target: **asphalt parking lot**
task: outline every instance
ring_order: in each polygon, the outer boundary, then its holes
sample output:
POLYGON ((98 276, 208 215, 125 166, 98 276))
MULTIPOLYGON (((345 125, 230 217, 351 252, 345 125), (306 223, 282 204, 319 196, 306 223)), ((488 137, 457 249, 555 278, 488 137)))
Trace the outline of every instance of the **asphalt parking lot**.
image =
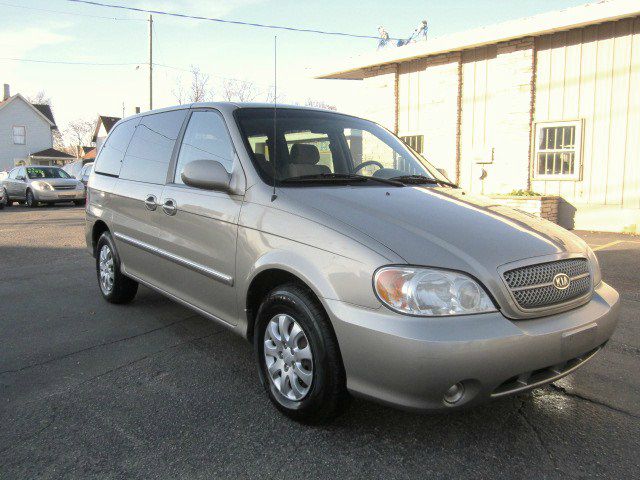
POLYGON ((14 206, 0 212, 0 479, 45 478, 475 478, 637 478, 640 463, 640 237, 579 232, 597 251, 605 280, 621 292, 623 300, 621 325, 603 352, 575 374, 543 389, 463 412, 417 416, 356 399, 347 413, 327 427, 305 427, 287 420, 273 408, 259 386, 252 350, 246 341, 144 287, 130 306, 113 306, 100 299, 92 259, 83 246, 83 208, 59 206, 35 209, 14 206))

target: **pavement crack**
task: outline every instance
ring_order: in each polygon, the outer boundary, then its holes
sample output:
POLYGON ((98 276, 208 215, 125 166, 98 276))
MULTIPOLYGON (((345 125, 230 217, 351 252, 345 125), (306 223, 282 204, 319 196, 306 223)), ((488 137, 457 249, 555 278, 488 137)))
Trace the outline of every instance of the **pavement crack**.
POLYGON ((127 363, 117 366, 99 374, 89 378, 79 383, 81 384, 93 381, 101 377, 122 369, 172 349, 177 348, 186 344, 192 343, 202 339, 214 336, 224 332, 225 328, 212 333, 189 339, 167 347, 160 349, 142 357, 133 360, 127 363))
POLYGON ((609 343, 610 347, 613 347, 617 351, 623 353, 627 353, 633 355, 640 355, 640 347, 629 345, 619 341, 615 340, 611 340, 609 343))
POLYGON ((552 383, 548 385, 552 390, 569 397, 575 398, 583 401, 606 408, 613 411, 629 416, 636 419, 640 419, 640 416, 626 410, 613 406, 601 401, 591 398, 582 395, 577 393, 568 391, 567 389, 561 386, 552 383))
POLYGON ((143 336, 165 329, 183 322, 195 317, 193 315, 153 329, 133 335, 115 340, 109 341, 83 348, 79 350, 50 359, 28 365, 15 369, 0 371, 0 375, 11 373, 17 373, 68 358, 87 351, 105 346, 111 345, 143 336))
POLYGON ((537 427, 531 422, 524 412, 524 408, 526 404, 526 400, 522 399, 517 411, 518 414, 529 428, 532 432, 541 448, 543 449, 547 456, 549 461, 552 465, 555 470, 563 473, 566 475, 570 475, 570 473, 566 472, 560 468, 558 463, 552 454, 551 450, 547 446, 543 439, 541 434, 537 427))
MULTIPOLYGON (((23 438, 19 439, 16 443, 5 448, 0 450, 0 454, 4 454, 15 448, 20 446, 27 442, 32 440, 36 438, 50 428, 55 422, 57 414, 56 415, 55 405, 52 405, 52 411, 51 416, 48 422, 42 427, 35 432, 23 438)), ((6 464, 2 463, 0 466, 4 466, 6 464)))

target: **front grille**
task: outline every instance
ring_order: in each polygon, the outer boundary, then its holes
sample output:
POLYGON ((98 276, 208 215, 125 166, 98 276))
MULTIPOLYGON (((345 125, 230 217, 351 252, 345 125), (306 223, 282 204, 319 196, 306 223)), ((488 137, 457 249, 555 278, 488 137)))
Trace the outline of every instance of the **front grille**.
POLYGON ((588 293, 591 288, 591 281, 587 259, 580 258, 576 259, 568 259, 522 267, 505 272, 503 276, 515 300, 522 309, 537 309, 564 303, 580 297, 588 293), (563 290, 556 288, 553 283, 554 277, 560 273, 565 273, 570 279, 569 287, 563 290))
POLYGON ((60 186, 54 186, 52 187, 56 190, 74 190, 76 187, 72 185, 70 186, 62 185, 58 185, 60 186))

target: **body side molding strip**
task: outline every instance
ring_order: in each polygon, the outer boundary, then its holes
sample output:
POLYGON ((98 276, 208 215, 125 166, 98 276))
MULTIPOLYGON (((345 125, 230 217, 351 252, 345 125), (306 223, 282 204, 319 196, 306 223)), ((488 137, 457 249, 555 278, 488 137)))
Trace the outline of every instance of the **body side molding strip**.
POLYGON ((132 245, 150 253, 157 255, 179 265, 183 266, 225 284, 229 286, 233 286, 234 280, 232 276, 220 272, 180 256, 176 255, 143 242, 115 231, 114 236, 118 239, 128 244, 132 245))

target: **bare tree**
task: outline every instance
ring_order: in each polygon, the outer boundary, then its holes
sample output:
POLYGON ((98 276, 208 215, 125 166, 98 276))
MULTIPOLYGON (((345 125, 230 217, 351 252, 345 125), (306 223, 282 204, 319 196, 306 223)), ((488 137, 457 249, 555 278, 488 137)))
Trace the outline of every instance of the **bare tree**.
POLYGON ((56 128, 52 129, 53 147, 58 150, 63 150, 65 146, 65 144, 63 136, 60 130, 56 127, 56 128))
MULTIPOLYGON (((53 110, 51 99, 42 89, 35 95, 26 97, 29 103, 36 105, 47 105, 53 110)), ((56 127, 52 129, 53 145, 54 149, 63 150, 65 146, 63 136, 60 130, 56 127)))
POLYGON ((174 89, 173 87, 172 92, 174 97, 179 105, 186 103, 186 94, 185 89, 183 84, 183 80, 181 76, 178 76, 175 81, 174 89))
POLYGON ((213 95, 212 89, 209 86, 209 75, 202 72, 198 66, 191 65, 191 82, 186 88, 181 78, 176 79, 176 87, 171 91, 179 104, 188 103, 203 102, 211 100, 213 95))
MULTIPOLYGON (((276 99, 275 98, 276 91, 274 87, 270 86, 266 92, 265 97, 265 102, 268 103, 274 103, 276 99)), ((277 99, 281 101, 281 97, 277 99)))
POLYGON ((258 92, 256 86, 253 82, 239 79, 224 79, 222 85, 222 98, 226 101, 249 102, 254 100, 258 96, 258 92))
POLYGON ((45 92, 42 90, 35 95, 33 96, 27 96, 27 100, 32 104, 45 104, 51 106, 52 106, 51 99, 51 98, 47 96, 45 92))
POLYGON ((327 102, 320 100, 315 100, 311 98, 307 98, 307 99, 304 104, 305 106, 323 109, 336 111, 337 110, 336 106, 327 103, 327 102))
POLYGON ((92 136, 95 129, 95 121, 80 118, 70 122, 65 132, 66 137, 70 146, 75 148, 75 155, 80 157, 80 151, 82 146, 89 145, 92 140, 92 136))

